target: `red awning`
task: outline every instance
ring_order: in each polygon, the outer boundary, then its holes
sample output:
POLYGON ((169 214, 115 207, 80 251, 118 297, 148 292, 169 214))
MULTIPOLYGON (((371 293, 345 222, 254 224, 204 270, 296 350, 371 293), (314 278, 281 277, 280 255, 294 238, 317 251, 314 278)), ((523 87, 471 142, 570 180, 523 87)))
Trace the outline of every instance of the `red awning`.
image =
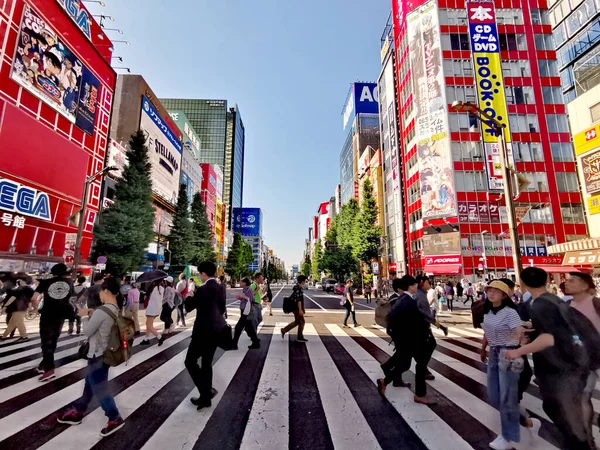
POLYGON ((444 275, 457 274, 461 273, 461 265, 457 264, 449 264, 445 265, 424 265, 424 272, 434 274, 444 275))
POLYGON ((559 273, 580 272, 591 272, 592 268, 581 267, 569 266, 545 266, 535 266, 544 270, 548 273, 559 273))

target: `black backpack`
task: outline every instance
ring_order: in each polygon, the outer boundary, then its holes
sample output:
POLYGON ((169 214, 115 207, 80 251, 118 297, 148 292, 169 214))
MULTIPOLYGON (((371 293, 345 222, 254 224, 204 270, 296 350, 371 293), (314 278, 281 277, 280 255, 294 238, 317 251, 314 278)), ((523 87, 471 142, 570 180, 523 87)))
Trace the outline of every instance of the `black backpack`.
POLYGON ((293 297, 284 297, 283 302, 283 311, 286 315, 287 314, 291 313, 296 310, 296 302, 295 302, 293 297))

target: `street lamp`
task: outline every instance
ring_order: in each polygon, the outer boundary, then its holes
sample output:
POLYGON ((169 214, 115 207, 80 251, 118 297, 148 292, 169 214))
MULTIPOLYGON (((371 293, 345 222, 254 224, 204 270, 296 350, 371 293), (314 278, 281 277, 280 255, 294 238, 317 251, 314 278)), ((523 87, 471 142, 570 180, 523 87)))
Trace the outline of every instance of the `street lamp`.
POLYGON ((132 44, 128 41, 122 40, 111 40, 112 43, 123 43, 129 46, 132 44))
POLYGON ((509 165, 508 151, 504 134, 505 125, 481 109, 476 105, 470 102, 454 101, 452 104, 452 109, 457 112, 465 112, 469 113, 479 121, 492 127, 498 138, 500 149, 500 163, 502 167, 502 176, 504 188, 504 196, 506 201, 509 229, 511 241, 513 262, 516 282, 520 283, 520 273, 522 269, 522 264, 518 236, 518 232, 513 197, 513 190, 511 182, 512 169, 509 165))
POLYGON ((101 7, 105 7, 106 6, 104 2, 103 1, 95 0, 84 0, 86 4, 87 3, 96 3, 100 5, 101 7))
POLYGON ((88 199, 90 185, 99 177, 104 176, 107 172, 118 170, 116 167, 109 166, 97 172, 86 179, 84 183, 83 196, 81 202, 81 208, 78 213, 77 224, 78 228, 75 247, 72 271, 72 279, 75 280, 77 276, 77 268, 81 260, 81 244, 84 225, 85 215, 88 199))
POLYGON ((113 28, 108 28, 102 27, 104 31, 115 31, 122 35, 123 33, 123 31, 119 29, 113 28))

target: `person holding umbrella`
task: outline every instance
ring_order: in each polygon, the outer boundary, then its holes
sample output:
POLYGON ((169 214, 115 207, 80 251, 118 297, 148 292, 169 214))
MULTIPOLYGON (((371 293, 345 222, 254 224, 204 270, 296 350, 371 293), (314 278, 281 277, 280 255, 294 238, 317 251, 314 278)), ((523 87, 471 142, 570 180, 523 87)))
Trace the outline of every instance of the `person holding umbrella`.
POLYGON ((154 326, 154 320, 160 316, 162 310, 163 298, 165 291, 165 284, 164 279, 168 276, 164 271, 156 270, 141 275, 137 280, 138 283, 148 282, 152 282, 152 284, 148 294, 149 296, 148 304, 146 310, 146 327, 145 338, 139 345, 149 345, 149 340, 151 333, 159 339, 158 345, 161 346, 165 340, 164 336, 159 333, 154 326))

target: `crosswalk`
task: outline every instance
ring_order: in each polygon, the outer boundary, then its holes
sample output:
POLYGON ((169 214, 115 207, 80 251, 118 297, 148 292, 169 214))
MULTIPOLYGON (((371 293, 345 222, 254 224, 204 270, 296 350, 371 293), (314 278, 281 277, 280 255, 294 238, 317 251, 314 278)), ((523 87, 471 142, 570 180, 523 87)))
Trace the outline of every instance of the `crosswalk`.
MULTIPOLYGON (((91 404, 82 425, 70 427, 56 423, 56 417, 83 392, 86 362, 75 357, 81 336, 61 336, 56 353, 57 378, 44 384, 38 382, 34 369, 41 359, 39 335, 35 335, 35 323, 30 323, 31 340, 23 343, 0 342, 0 449, 26 449, 68 450, 103 449, 119 450, 200 449, 423 449, 455 450, 485 449, 500 431, 499 413, 487 401, 485 367, 478 355, 482 332, 472 328, 451 328, 448 338, 436 329, 437 345, 429 367, 436 379, 428 383, 428 393, 439 402, 435 406, 415 405, 410 389, 389 387, 384 399, 377 392, 375 380, 382 376, 380 365, 394 351, 383 329, 376 326, 342 328, 340 324, 320 322, 305 325, 306 344, 297 344, 293 335, 281 340, 280 331, 288 319, 276 314, 260 326, 260 350, 247 350, 250 341, 243 335, 238 351, 218 351, 215 357, 213 386, 219 391, 210 409, 198 411, 188 400, 197 394, 184 366, 184 360, 191 337, 192 316, 188 321, 188 327, 169 334, 161 348, 155 338, 149 346, 140 346, 141 337, 134 340, 133 355, 128 364, 110 369, 109 384, 125 423, 122 430, 102 440, 98 433, 107 421, 96 400, 91 404)), ((531 414, 542 422, 540 437, 533 440, 523 428, 517 449, 562 449, 559 433, 543 411, 539 390, 533 382, 521 403, 531 414)), ((600 393, 594 392, 594 408, 600 411, 600 393)), ((413 366, 403 379, 414 384, 413 366)), ((228 321, 233 324, 237 318, 232 307, 228 321)), ((596 439, 600 442, 599 430, 595 426, 596 439)))

